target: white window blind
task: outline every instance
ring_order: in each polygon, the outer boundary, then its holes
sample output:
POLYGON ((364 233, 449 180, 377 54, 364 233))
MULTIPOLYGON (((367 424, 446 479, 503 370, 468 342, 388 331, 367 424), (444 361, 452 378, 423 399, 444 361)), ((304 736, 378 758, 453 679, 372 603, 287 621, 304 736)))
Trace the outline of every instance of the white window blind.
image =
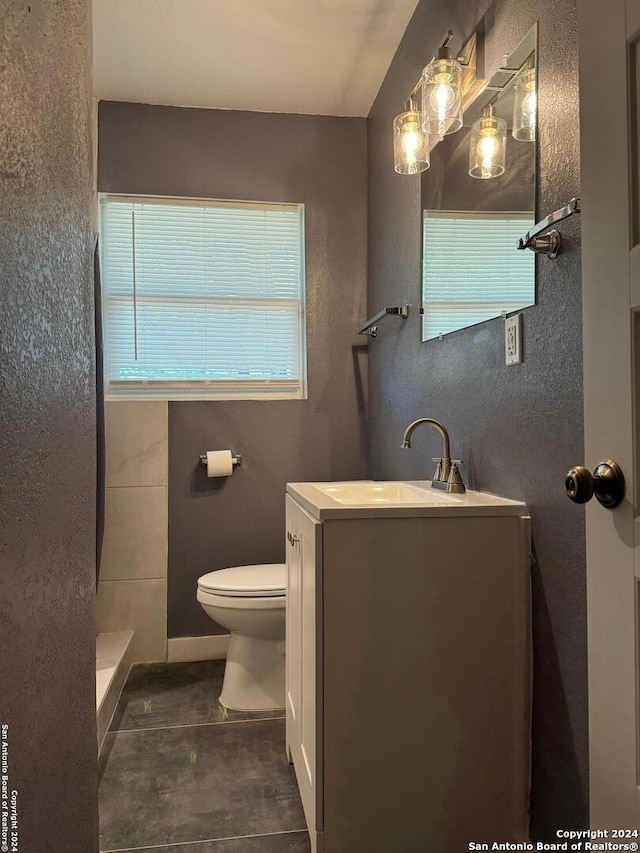
POLYGON ((532 212, 516 213, 423 211, 423 341, 529 306, 535 302, 535 255, 529 251, 517 251, 517 242, 535 222, 532 212))
POLYGON ((105 376, 108 395, 218 398, 305 397, 304 226, 303 205, 268 204, 103 195, 101 199, 101 260, 105 326, 105 376))

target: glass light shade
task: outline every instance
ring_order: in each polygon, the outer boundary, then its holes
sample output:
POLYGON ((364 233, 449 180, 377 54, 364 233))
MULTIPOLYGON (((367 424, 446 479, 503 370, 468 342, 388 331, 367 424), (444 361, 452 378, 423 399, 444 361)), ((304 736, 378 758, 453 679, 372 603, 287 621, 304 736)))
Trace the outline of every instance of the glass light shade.
POLYGON ((463 121, 462 92, 462 67, 456 59, 450 58, 435 58, 424 70, 422 80, 422 128, 427 133, 441 137, 458 131, 462 126, 463 121))
POLYGON ((473 124, 471 132, 469 170, 470 177, 487 180, 498 177, 505 172, 507 124, 504 120, 489 113, 484 115, 473 124))
POLYGON ((536 77, 536 67, 526 67, 519 74, 515 84, 513 126, 512 134, 515 139, 521 141, 536 141, 537 108, 536 77))
POLYGON ((422 131, 420 113, 416 110, 408 110, 395 117, 393 134, 394 140, 394 167, 396 172, 400 174, 411 175, 426 171, 430 164, 430 157, 429 136, 422 131))

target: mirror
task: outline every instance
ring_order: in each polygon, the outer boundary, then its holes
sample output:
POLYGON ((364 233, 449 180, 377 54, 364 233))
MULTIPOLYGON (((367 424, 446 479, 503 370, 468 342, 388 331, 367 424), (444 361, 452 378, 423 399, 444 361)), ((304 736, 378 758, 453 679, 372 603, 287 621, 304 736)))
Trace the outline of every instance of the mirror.
POLYGON ((535 224, 536 200, 537 75, 536 68, 537 29, 535 25, 505 60, 503 66, 465 109, 463 127, 458 131, 443 137, 431 151, 431 166, 421 177, 422 239, 422 341, 429 340, 535 304, 535 257, 533 252, 517 250, 517 241, 535 224))

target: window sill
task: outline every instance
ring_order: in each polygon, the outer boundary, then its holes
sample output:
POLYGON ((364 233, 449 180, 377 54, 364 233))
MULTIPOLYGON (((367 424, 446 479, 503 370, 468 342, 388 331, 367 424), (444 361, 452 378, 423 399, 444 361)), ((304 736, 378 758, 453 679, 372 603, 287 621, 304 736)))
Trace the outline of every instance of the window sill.
POLYGON ((221 402, 244 401, 280 401, 309 399, 306 391, 300 390, 292 393, 247 391, 231 394, 227 392, 213 392, 199 391, 190 393, 177 391, 173 392, 167 389, 144 391, 138 390, 127 392, 119 391, 115 393, 106 391, 104 398, 106 402, 130 401, 162 401, 173 402, 196 401, 217 401, 221 402))

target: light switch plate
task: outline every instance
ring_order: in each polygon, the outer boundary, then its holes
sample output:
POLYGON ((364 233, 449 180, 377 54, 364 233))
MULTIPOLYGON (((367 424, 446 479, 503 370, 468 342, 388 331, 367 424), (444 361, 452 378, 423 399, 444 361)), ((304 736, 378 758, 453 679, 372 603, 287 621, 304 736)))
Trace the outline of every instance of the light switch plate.
POLYGON ((523 360, 522 353, 522 314, 520 313, 505 318, 505 361, 506 365, 520 364, 523 360))

